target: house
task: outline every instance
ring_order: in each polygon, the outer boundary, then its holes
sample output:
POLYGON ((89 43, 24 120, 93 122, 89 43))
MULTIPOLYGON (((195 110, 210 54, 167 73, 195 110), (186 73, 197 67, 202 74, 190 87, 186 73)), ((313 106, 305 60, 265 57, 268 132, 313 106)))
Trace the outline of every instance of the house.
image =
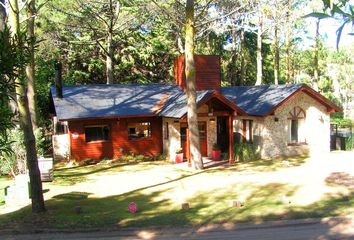
MULTIPOLYGON (((78 160, 90 159, 115 158, 128 154, 140 154, 150 156, 155 156, 165 153, 173 160, 177 149, 182 148, 185 156, 189 160, 189 151, 187 115, 184 68, 184 57, 177 57, 174 67, 176 83, 103 85, 61 86, 60 80, 51 90, 54 129, 53 146, 55 158, 70 158, 78 160)), ((233 145, 241 141, 247 141, 255 145, 256 152, 263 158, 272 158, 282 156, 309 154, 330 150, 330 113, 341 110, 323 96, 304 84, 277 85, 221 87, 220 58, 216 56, 196 56, 196 74, 197 96, 198 126, 201 154, 206 157, 211 155, 212 147, 216 142, 225 153, 229 153, 230 161, 233 160, 233 145)))

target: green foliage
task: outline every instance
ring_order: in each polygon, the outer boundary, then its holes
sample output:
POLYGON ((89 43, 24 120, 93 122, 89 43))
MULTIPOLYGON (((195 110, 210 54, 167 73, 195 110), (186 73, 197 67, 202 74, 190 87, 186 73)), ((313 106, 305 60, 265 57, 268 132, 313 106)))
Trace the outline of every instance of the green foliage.
POLYGON ((345 150, 349 151, 354 149, 354 135, 352 135, 352 136, 346 139, 345 144, 345 150))
POLYGON ((241 142, 234 145, 234 158, 239 160, 242 161, 249 161, 256 160, 257 156, 256 152, 255 145, 250 143, 245 142, 241 142))
POLYGON ((214 144, 212 149, 215 150, 220 150, 220 146, 216 143, 214 144))
POLYGON ((11 150, 10 152, 6 152, 0 155, 1 165, 0 172, 2 175, 9 174, 13 176, 13 177, 18 174, 21 173, 25 173, 26 167, 26 151, 24 143, 24 137, 23 132, 19 129, 14 129, 9 131, 8 132, 8 136, 7 143, 11 150))
MULTIPOLYGON (((5 148, 5 150, 0 152, 0 175, 5 175, 9 174, 12 175, 16 175, 20 173, 25 173, 26 169, 26 150, 24 140, 24 136, 23 132, 19 129, 13 129, 8 131, 5 139, 3 139, 4 143, 0 147, 0 149, 5 148)), ((43 135, 42 129, 39 128, 34 131, 34 133, 36 140, 37 156, 44 156, 47 152, 49 148, 48 143, 43 135)), ((1 141, 2 136, 0 140, 1 141)))
POLYGON ((347 125, 351 126, 353 124, 352 120, 348 119, 343 119, 343 114, 341 114, 340 116, 339 114, 339 118, 337 115, 337 117, 335 116, 331 118, 331 123, 338 124, 340 126, 349 126, 347 125))

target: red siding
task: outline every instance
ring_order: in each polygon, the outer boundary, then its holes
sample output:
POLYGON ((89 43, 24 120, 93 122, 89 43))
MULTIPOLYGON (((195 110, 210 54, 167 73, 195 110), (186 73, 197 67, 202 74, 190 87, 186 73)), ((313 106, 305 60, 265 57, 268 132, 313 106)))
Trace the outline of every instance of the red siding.
POLYGON ((127 154, 133 153, 148 156, 156 156, 162 153, 162 118, 125 118, 119 120, 115 119, 97 120, 87 120, 73 121, 69 122, 69 127, 71 143, 71 158, 77 160, 92 159, 99 160, 97 159, 107 158, 112 159, 127 154), (85 125, 108 125, 110 129, 110 136, 108 141, 86 143, 85 138, 85 125), (127 128, 128 122, 145 122, 147 121, 151 122, 151 138, 130 140, 128 138, 128 130, 127 128), (75 139, 75 132, 78 137, 75 139))
MULTIPOLYGON (((195 55, 196 78, 196 82, 197 90, 215 90, 220 91, 221 81, 221 75, 220 56, 215 56, 195 55)), ((174 73, 176 82, 182 89, 186 89, 185 80, 185 71, 184 56, 180 56, 175 59, 174 66, 174 73)))

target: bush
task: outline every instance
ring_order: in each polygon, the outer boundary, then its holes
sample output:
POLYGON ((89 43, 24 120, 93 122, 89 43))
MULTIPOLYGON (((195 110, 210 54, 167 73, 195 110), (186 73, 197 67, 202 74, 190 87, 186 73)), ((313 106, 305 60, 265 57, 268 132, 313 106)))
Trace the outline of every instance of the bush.
POLYGON ((1 174, 9 174, 13 176, 13 177, 18 174, 27 172, 26 171, 26 152, 24 142, 23 132, 19 129, 14 129, 10 131, 8 131, 8 140, 7 138, 8 143, 7 144, 11 146, 11 151, 4 153, 1 154, 0 157, 2 163, 0 168, 1 174))
POLYGON ((353 150, 354 146, 354 136, 350 136, 352 137, 347 138, 345 142, 345 149, 346 151, 351 150, 353 150))
POLYGON ((241 161, 251 161, 256 159, 257 157, 255 147, 254 145, 246 142, 242 142, 234 145, 234 157, 235 159, 239 159, 241 161))
MULTIPOLYGON (((0 157, 1 164, 0 165, 0 174, 5 175, 9 174, 13 176, 13 177, 18 174, 25 173, 27 168, 26 165, 26 150, 24 140, 24 135, 22 129, 13 129, 6 132, 6 136, 1 136, 0 139, 1 146, 0 157)), ((44 138, 43 134, 42 129, 39 128, 34 131, 34 133, 36 140, 37 156, 44 156, 48 148, 48 141, 44 138)))

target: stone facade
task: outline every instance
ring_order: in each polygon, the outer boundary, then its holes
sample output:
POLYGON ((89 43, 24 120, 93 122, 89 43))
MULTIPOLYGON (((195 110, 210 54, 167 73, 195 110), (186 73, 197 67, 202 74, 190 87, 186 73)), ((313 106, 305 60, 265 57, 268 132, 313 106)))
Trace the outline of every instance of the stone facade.
MULTIPOLYGON (((180 126, 181 122, 179 119, 167 118, 163 118, 163 151, 167 156, 172 163, 175 159, 176 151, 181 148, 181 143, 180 126), (167 134, 167 125, 168 127, 168 137, 167 134)), ((213 145, 217 142, 217 127, 216 129, 217 121, 217 117, 210 116, 212 117, 199 117, 198 120, 200 122, 206 122, 207 130, 207 151, 209 158, 211 155, 213 145)), ((198 113, 208 113, 209 110, 207 105, 203 105, 198 108, 198 113)))
POLYGON ((243 134, 242 120, 245 119, 253 120, 253 141, 256 147, 256 150, 260 157, 266 159, 286 156, 305 155, 314 155, 319 153, 328 152, 330 149, 330 117, 325 106, 324 106, 305 93, 300 92, 293 97, 286 103, 277 109, 273 115, 265 117, 259 117, 239 116, 234 118, 234 131, 243 134), (300 107, 305 111, 305 115, 304 123, 301 130, 305 143, 306 144, 295 145, 289 145, 290 126, 288 118, 291 118, 290 112, 292 112, 295 107, 300 107))

